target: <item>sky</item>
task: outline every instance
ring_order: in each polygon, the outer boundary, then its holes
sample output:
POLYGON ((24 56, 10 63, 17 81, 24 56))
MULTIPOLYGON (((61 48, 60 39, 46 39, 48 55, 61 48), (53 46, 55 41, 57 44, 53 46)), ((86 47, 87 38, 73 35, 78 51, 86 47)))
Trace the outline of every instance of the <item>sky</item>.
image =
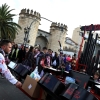
MULTIPOLYGON (((18 16, 14 17, 14 18, 13 22, 14 20, 17 24, 18 22, 18 20, 19 14, 21 10, 21 9, 26 8, 33 9, 33 11, 36 11, 40 13, 42 18, 43 17, 44 17, 54 22, 58 22, 59 24, 59 22, 64 24, 67 25, 68 29, 67 35, 68 37, 72 37, 73 31, 76 27, 87 25, 94 24, 100 24, 100 0, 1 0, 0 2, 0 6, 5 3, 10 6, 10 9, 15 9, 12 13, 16 14, 18 16)), ((39 29, 41 29, 45 31, 49 32, 50 27, 51 23, 52 22, 46 21, 48 20, 41 19, 41 26, 40 24, 39 29)))

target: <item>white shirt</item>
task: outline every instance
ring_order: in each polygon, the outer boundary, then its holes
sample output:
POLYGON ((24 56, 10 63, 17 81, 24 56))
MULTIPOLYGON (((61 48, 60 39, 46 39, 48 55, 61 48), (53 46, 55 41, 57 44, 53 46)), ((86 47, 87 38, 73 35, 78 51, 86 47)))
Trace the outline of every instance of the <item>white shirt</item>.
POLYGON ((12 75, 10 71, 7 67, 7 65, 6 65, 4 56, 0 53, 0 70, 3 75, 4 75, 7 80, 13 84, 16 84, 18 80, 12 75))

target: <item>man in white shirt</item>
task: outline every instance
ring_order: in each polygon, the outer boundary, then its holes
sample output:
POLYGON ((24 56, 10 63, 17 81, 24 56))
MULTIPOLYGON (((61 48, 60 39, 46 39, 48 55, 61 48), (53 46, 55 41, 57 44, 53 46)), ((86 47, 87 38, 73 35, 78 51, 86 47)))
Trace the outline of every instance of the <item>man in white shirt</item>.
POLYGON ((11 73, 9 69, 8 69, 6 64, 5 61, 5 53, 9 54, 11 51, 12 46, 11 41, 7 40, 2 40, 0 44, 0 48, 1 46, 0 51, 1 49, 0 54, 0 71, 8 81, 15 85, 17 87, 21 87, 22 85, 22 83, 17 80, 11 73), (2 52, 1 53, 1 51, 2 51, 2 52))

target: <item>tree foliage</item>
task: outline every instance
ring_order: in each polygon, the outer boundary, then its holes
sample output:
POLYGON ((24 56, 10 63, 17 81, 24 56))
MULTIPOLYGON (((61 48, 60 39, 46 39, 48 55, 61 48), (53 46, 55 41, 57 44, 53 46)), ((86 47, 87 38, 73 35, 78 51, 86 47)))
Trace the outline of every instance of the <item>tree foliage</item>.
POLYGON ((13 22, 13 17, 17 15, 13 14, 11 14, 11 11, 15 10, 13 9, 8 9, 11 7, 9 6, 5 3, 6 4, 2 4, 2 6, 0 8, 0 38, 3 39, 9 39, 14 40, 16 36, 17 33, 18 35, 18 30, 22 28, 17 24, 18 23, 13 22))

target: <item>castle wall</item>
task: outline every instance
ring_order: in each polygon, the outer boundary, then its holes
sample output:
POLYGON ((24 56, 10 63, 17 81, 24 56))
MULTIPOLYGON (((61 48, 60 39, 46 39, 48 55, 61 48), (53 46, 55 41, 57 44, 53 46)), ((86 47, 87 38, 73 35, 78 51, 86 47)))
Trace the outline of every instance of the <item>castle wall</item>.
POLYGON ((34 44, 40 45, 41 49, 44 47, 47 47, 48 42, 46 38, 42 36, 38 36, 36 39, 36 43, 34 44))
POLYGON ((51 35, 50 39, 49 48, 53 50, 54 52, 58 52, 59 48, 60 50, 59 42, 57 41, 60 41, 62 46, 62 49, 65 42, 65 39, 67 30, 67 26, 62 24, 60 26, 60 23, 56 24, 58 23, 52 23, 50 27, 50 31, 51 35))
POLYGON ((18 23, 22 28, 22 30, 19 30, 19 34, 17 35, 16 36, 15 42, 18 43, 24 43, 24 39, 25 35, 24 32, 24 28, 30 27, 28 41, 29 39, 29 45, 30 45, 34 46, 35 44, 36 38, 38 31, 38 29, 40 21, 40 14, 35 11, 33 14, 33 10, 30 11, 29 9, 25 10, 27 9, 22 9, 19 15, 19 18, 18 23), (31 24, 31 28, 30 26, 31 24))
MULTIPOLYGON (((74 29, 72 37, 72 40, 76 42, 79 46, 78 47, 78 51, 79 51, 82 40, 82 36, 78 34, 80 33, 78 32, 80 32, 84 33, 84 32, 80 30, 80 27, 78 27, 74 29)), ((82 51, 83 51, 86 39, 85 41, 84 39, 82 47, 82 51)), ((89 34, 86 32, 85 32, 85 35, 89 34)))
POLYGON ((81 33, 80 27, 78 27, 74 29, 72 36, 72 40, 76 42, 78 44, 80 44, 82 39, 82 38, 79 34, 80 31, 81 33))
POLYGON ((50 33, 48 34, 49 33, 38 32, 38 28, 40 23, 41 18, 40 14, 35 11, 34 13, 32 9, 31 11, 28 9, 22 9, 19 15, 19 18, 18 23, 22 28, 22 30, 19 30, 19 34, 17 35, 16 36, 15 43, 24 43, 25 34, 24 32, 24 28, 30 27, 30 29, 28 33, 29 33, 29 38, 28 36, 29 43, 26 43, 33 46, 37 43, 36 42, 41 45, 43 46, 47 44, 47 46, 48 48, 54 50, 52 51, 58 52, 58 51, 60 48, 58 40, 59 42, 60 40, 62 47, 62 49, 65 43, 66 34, 67 30, 67 26, 59 23, 55 23, 53 22, 50 27, 50 33), (42 41, 41 39, 43 38, 39 38, 37 37, 41 35, 42 33, 42 36, 46 39, 48 40, 46 41, 42 41), (37 41, 35 40, 38 39, 37 41), (44 43, 47 42, 46 44, 44 43), (41 40, 41 44, 40 42, 41 40))

